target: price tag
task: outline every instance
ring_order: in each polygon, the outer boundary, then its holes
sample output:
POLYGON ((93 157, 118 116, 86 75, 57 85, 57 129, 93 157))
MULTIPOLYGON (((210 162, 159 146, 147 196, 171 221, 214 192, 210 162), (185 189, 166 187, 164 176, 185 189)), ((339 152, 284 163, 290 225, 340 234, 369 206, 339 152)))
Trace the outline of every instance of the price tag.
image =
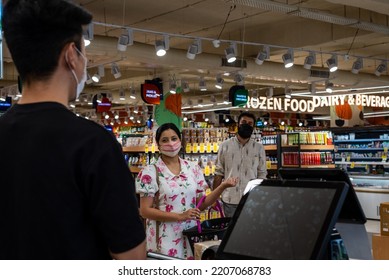
POLYGON ((211 153, 212 151, 211 143, 208 142, 206 145, 206 151, 207 153, 211 153))
POLYGON ((149 146, 147 143, 145 146, 145 153, 148 153, 149 151, 149 146))
POLYGON ((206 176, 210 176, 210 171, 211 171, 209 166, 207 164, 204 169, 204 175, 206 176))
POLYGON ((200 153, 204 153, 205 151, 205 144, 204 143, 200 143, 199 149, 200 151, 200 153))
POLYGON ((385 155, 382 155, 382 161, 385 162, 386 162, 387 158, 387 154, 383 154, 385 155))
POLYGON ((213 143, 213 152, 216 153, 218 152, 219 147, 218 143, 213 143))
POLYGON ((187 143, 186 146, 186 147, 185 149, 186 153, 191 153, 192 151, 192 144, 191 143, 187 143))
POLYGON ((351 158, 350 156, 347 156, 346 161, 349 162, 350 162, 351 158))
POLYGON ((193 153, 198 153, 199 148, 198 143, 193 143, 193 148, 192 146, 193 150, 192 149, 193 153))
POLYGON ((388 147, 384 147, 384 153, 388 153, 388 147))
POLYGON ((355 162, 351 162, 350 167, 351 168, 355 168, 355 162))
POLYGON ((155 147, 156 149, 155 144, 152 144, 151 147, 151 152, 154 153, 155 153, 155 147))
POLYGON ((271 169, 271 161, 266 161, 266 167, 267 169, 271 169))

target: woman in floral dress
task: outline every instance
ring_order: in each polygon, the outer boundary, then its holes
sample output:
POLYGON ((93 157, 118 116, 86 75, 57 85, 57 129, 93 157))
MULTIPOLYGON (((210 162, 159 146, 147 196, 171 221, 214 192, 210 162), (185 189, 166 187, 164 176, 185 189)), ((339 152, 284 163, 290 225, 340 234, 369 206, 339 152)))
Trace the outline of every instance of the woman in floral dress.
POLYGON ((183 230, 187 229, 196 225, 196 219, 199 219, 200 212, 215 202, 220 195, 226 188, 235 186, 237 182, 237 178, 230 178, 221 183, 219 187, 208 195, 199 210, 196 207, 196 203, 199 198, 205 194, 205 189, 208 187, 201 169, 196 163, 185 160, 179 157, 178 154, 181 148, 181 134, 177 127, 171 123, 166 123, 159 127, 156 133, 156 140, 161 155, 155 164, 146 166, 138 175, 136 182, 137 191, 140 195, 140 213, 146 220, 147 247, 148 251, 158 252, 169 256, 187 259, 193 258, 193 253, 190 248, 188 240, 183 235, 183 230))

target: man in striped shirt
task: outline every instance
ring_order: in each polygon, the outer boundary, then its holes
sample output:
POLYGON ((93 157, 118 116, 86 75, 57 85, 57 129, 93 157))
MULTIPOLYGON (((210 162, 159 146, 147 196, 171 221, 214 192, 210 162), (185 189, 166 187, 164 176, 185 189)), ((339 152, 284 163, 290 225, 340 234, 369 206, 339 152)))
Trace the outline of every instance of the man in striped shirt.
POLYGON ((251 138, 255 122, 255 117, 252 113, 244 112, 240 114, 238 121, 238 131, 236 136, 225 141, 220 145, 217 158, 216 165, 215 175, 213 183, 213 189, 220 185, 221 181, 230 177, 238 177, 239 181, 236 187, 227 189, 222 193, 222 199, 225 215, 228 217, 232 217, 240 200, 243 195, 244 189, 249 181, 255 179, 265 179, 267 174, 266 165, 266 155, 262 144, 257 142, 251 138))

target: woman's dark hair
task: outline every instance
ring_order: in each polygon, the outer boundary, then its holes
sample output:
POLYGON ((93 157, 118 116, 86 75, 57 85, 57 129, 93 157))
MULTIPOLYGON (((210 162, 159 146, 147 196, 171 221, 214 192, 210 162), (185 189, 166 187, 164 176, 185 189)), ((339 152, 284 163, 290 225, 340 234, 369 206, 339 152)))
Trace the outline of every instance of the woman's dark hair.
POLYGON ((162 125, 157 129, 155 139, 158 145, 161 135, 165 130, 172 129, 176 133, 180 140, 181 140, 181 133, 177 127, 174 123, 166 123, 162 125))

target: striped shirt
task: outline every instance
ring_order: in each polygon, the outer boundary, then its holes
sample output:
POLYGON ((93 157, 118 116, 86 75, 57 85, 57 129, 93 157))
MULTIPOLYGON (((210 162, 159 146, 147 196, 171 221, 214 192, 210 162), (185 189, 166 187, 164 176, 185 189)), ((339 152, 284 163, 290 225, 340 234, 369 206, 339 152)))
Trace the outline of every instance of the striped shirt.
POLYGON ((225 179, 231 177, 239 177, 239 182, 236 187, 226 189, 222 194, 222 201, 233 204, 238 204, 243 194, 245 187, 250 180, 259 178, 261 179, 265 179, 267 174, 266 165, 266 158, 265 151, 262 144, 251 139, 243 146, 235 136, 221 143, 219 149, 216 164, 215 174, 224 177, 225 179))

